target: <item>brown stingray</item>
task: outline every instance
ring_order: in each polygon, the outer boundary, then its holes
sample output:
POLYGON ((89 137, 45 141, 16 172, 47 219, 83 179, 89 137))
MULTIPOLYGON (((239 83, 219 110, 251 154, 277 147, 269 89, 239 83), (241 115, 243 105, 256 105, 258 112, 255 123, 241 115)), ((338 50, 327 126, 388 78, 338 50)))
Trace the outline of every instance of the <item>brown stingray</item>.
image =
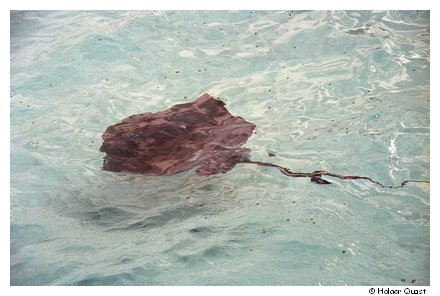
POLYGON ((228 172, 238 163, 248 158, 250 154, 250 149, 241 147, 248 139, 252 135, 255 125, 241 118, 231 115, 225 107, 223 102, 214 98, 208 94, 205 94, 191 103, 179 104, 161 112, 139 114, 128 117, 120 123, 108 127, 103 136, 104 141, 100 151, 108 153, 104 158, 104 170, 159 175, 171 175, 194 168, 198 175, 209 175, 228 172))
MULTIPOLYGON (((342 179, 365 179, 384 187, 392 188, 401 187, 410 182, 428 182, 426 181, 408 180, 403 182, 398 186, 386 186, 368 177, 356 176, 346 176, 325 171, 317 171, 309 173, 295 173, 284 167, 272 163, 250 160, 250 149, 242 147, 251 135, 256 126, 242 118, 231 115, 225 107, 225 103, 208 94, 204 94, 193 102, 175 105, 166 110, 155 113, 145 113, 133 115, 122 120, 122 122, 108 127, 102 136, 103 142, 100 151, 107 154, 104 158, 103 169, 108 171, 137 173, 153 175, 172 175, 195 168, 197 175, 211 175, 228 172, 238 163, 248 163, 278 168, 283 174, 292 177, 308 177, 313 182, 319 184, 331 184, 320 177, 325 175, 342 179)), ((276 156, 272 153, 270 157, 276 156)))

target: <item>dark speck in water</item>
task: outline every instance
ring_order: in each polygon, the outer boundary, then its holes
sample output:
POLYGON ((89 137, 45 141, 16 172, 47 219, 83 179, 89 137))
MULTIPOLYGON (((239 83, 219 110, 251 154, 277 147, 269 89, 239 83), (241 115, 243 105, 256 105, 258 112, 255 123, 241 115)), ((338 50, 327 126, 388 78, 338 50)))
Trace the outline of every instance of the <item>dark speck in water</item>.
POLYGON ((257 206, 260 205, 260 202, 257 202, 256 204, 257 206))
POLYGON ((178 74, 181 72, 179 71, 174 72, 177 74, 178 74))
POLYGON ((97 40, 102 41, 102 39, 100 38, 97 40))
POLYGON ((287 78, 287 80, 291 78, 287 77, 286 80, 287 78))
POLYGON ((406 282, 406 279, 405 278, 401 278, 400 281, 402 282, 406 282))
POLYGON ((198 72, 201 72, 200 68, 199 70, 198 68, 198 72))
POLYGON ((346 250, 342 250, 342 253, 345 254, 346 252, 346 250))
POLYGON ((271 92, 271 89, 267 90, 270 92, 271 92))
POLYGON ((416 279, 412 279, 411 282, 411 283, 415 283, 416 281, 416 279))
POLYGON ((257 34, 257 32, 253 33, 256 34, 257 34))
POLYGON ((286 221, 290 221, 290 219, 286 219, 286 221))
POLYGON ((271 157, 275 157, 276 155, 276 154, 272 152, 268 152, 268 156, 271 157))
POLYGON ((184 99, 187 99, 187 96, 184 96, 184 99))

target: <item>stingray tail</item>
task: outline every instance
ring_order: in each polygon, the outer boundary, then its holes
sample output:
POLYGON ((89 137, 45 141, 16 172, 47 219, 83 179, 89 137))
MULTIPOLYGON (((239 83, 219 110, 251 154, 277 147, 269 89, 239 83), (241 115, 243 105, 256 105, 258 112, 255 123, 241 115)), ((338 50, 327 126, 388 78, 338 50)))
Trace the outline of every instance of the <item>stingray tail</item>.
POLYGON ((362 176, 348 175, 343 175, 329 172, 324 170, 316 171, 310 172, 312 173, 293 172, 288 168, 277 165, 269 162, 253 161, 249 159, 246 159, 241 162, 244 163, 249 163, 256 164, 260 166, 273 167, 278 169, 282 173, 287 176, 292 177, 305 177, 310 178, 311 182, 323 185, 330 184, 332 183, 322 178, 324 176, 328 176, 341 179, 348 180, 354 180, 356 179, 367 180, 380 186, 383 188, 390 188, 394 189, 402 187, 411 182, 418 183, 430 183, 429 181, 423 180, 406 180, 395 186, 385 185, 380 182, 374 180, 369 177, 362 176))

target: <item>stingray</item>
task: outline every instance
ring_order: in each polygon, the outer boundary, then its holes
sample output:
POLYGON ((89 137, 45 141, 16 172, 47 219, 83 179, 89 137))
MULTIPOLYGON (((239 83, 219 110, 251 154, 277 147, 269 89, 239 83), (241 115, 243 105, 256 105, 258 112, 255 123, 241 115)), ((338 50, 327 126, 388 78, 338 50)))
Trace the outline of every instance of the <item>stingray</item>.
MULTIPOLYGON (((252 135, 256 125, 238 116, 234 116, 227 110, 223 101, 205 93, 200 97, 192 102, 175 105, 166 110, 154 113, 143 113, 130 116, 124 119, 119 123, 109 126, 102 136, 103 141, 100 151, 106 153, 103 163, 103 169, 107 171, 136 173, 148 175, 160 175, 169 176, 193 169, 197 175, 204 176, 227 173, 238 164, 251 164, 275 168, 285 175, 291 177, 303 177, 310 178, 311 182, 323 185, 332 183, 322 178, 328 176, 343 179, 362 179, 370 181, 383 187, 392 188, 402 187, 409 182, 429 182, 427 181, 407 180, 396 186, 387 186, 368 177, 336 174, 323 170, 314 171, 309 173, 293 172, 288 168, 270 162, 256 161, 251 160, 251 150, 243 146, 252 135)), ((270 152, 269 157, 276 155, 270 152)))

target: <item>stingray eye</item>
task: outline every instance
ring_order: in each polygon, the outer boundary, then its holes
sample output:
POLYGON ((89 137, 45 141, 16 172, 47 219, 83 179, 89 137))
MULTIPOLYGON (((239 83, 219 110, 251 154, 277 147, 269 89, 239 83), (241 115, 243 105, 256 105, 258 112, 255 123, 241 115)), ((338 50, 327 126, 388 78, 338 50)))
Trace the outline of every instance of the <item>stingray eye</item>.
POLYGON ((124 140, 131 141, 136 139, 140 136, 138 134, 130 132, 126 132, 121 135, 124 140))

